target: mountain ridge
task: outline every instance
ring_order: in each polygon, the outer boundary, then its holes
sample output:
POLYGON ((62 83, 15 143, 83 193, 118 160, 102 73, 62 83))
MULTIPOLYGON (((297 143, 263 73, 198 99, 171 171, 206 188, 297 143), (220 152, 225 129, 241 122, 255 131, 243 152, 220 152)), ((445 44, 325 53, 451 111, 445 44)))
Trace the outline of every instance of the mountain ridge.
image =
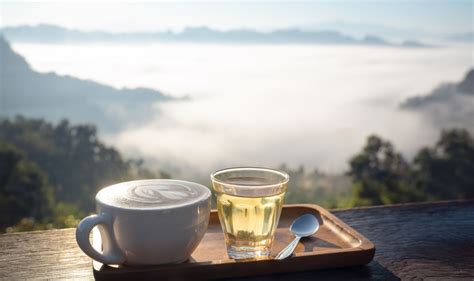
POLYGON ((471 121, 474 120, 474 69, 470 69, 461 81, 441 84, 437 87, 427 94, 411 97, 407 99, 400 104, 401 109, 419 113, 437 127, 441 129, 451 127, 457 127, 460 123, 464 127, 474 131, 474 123, 471 121))
POLYGON ((430 93, 426 95, 410 97, 401 104, 401 108, 412 108, 421 107, 447 99, 449 99, 455 95, 461 95, 474 96, 474 69, 470 69, 466 74, 463 80, 457 83, 446 83, 442 84, 436 88, 430 93))
POLYGON ((156 102, 162 102, 176 99, 159 91, 148 88, 123 88, 119 89, 90 80, 84 80, 68 75, 59 75, 53 72, 42 73, 32 70, 25 58, 12 50, 8 42, 0 36, 0 80, 2 84, 0 88, 0 114, 9 117, 19 114, 30 117, 41 117, 51 121, 58 121, 63 118, 67 118, 75 122, 97 124, 100 129, 108 132, 112 132, 145 119, 150 115, 156 112, 152 105, 156 102))
POLYGON ((16 42, 41 43, 82 43, 105 42, 185 42, 208 43, 236 43, 259 44, 285 44, 289 43, 306 44, 341 44, 364 45, 392 46, 407 47, 431 47, 430 45, 415 41, 407 41, 397 44, 388 41, 381 37, 373 35, 367 35, 360 40, 335 30, 325 30, 311 31, 295 28, 279 29, 267 32, 263 32, 250 29, 234 29, 223 31, 210 28, 205 26, 187 27, 180 32, 166 31, 144 32, 126 32, 116 33, 101 31, 82 31, 75 29, 71 29, 49 24, 40 24, 35 26, 24 25, 12 27, 3 27, 0 31, 7 39, 16 42), (408 45, 404 42, 412 42, 408 45))

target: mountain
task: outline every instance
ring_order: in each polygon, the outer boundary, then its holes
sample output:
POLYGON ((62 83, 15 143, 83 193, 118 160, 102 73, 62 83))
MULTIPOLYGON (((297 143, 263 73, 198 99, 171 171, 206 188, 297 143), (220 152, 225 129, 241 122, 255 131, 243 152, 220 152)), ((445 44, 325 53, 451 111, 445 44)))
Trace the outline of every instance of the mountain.
POLYGON ((420 96, 416 96, 408 99, 400 105, 404 108, 418 108, 427 106, 433 104, 440 103, 448 101, 457 97, 467 96, 471 96, 471 98, 474 98, 474 69, 471 69, 465 76, 465 78, 461 82, 457 83, 445 83, 439 86, 430 93, 426 95, 420 96))
POLYGON ((431 33, 424 30, 413 28, 406 28, 390 26, 379 24, 367 22, 349 21, 342 21, 338 20, 336 21, 331 21, 321 22, 314 24, 300 25, 304 29, 326 29, 337 30, 343 32, 352 36, 361 37, 367 34, 377 34, 387 38, 398 40, 402 40, 405 38, 431 38, 436 37, 436 34, 431 33))
POLYGON ((426 95, 412 97, 404 101, 400 106, 402 109, 417 112, 431 120, 438 127, 443 128, 461 126, 470 129, 474 132, 474 69, 470 69, 465 76, 463 80, 457 83, 446 83, 442 84, 426 95))
POLYGON ((461 93, 467 94, 474 95, 474 69, 471 69, 466 75, 463 81, 460 82, 457 86, 457 90, 461 93))
POLYGON ((362 43, 363 42, 367 44, 376 45, 385 45, 388 43, 385 40, 379 37, 372 35, 367 35, 362 39, 362 43))
MULTIPOLYGON (((249 29, 237 29, 225 31, 216 30, 206 27, 190 27, 186 28, 180 32, 164 31, 160 32, 147 32, 115 33, 96 31, 87 32, 46 24, 41 24, 36 26, 28 26, 6 27, 0 30, 0 31, 8 40, 16 42, 43 43, 79 43, 102 42, 137 42, 141 43, 146 42, 183 42, 206 43, 229 43, 276 44, 287 43, 310 44, 348 44, 371 45, 379 45, 412 47, 407 45, 397 45, 375 36, 367 36, 360 40, 333 30, 305 31, 298 29, 282 29, 269 32, 261 32, 249 29)), ((419 43, 418 47, 425 44, 419 43)))
POLYGON ((129 88, 118 89, 89 80, 84 80, 68 76, 61 76, 52 72, 44 73, 33 71, 24 58, 13 51, 6 40, 0 37, 0 116, 12 116, 19 114, 30 117, 42 117, 52 121, 57 121, 63 118, 67 118, 75 122, 96 124, 102 130, 108 132, 115 131, 127 126, 146 120, 156 111, 153 107, 153 103, 171 100, 173 98, 155 90, 146 88, 127 89, 129 88))
POLYGON ((425 48, 434 47, 431 45, 423 43, 413 40, 406 40, 401 43, 402 48, 403 47, 418 48, 425 48))
POLYGON ((472 32, 461 33, 452 35, 446 37, 446 39, 453 41, 461 42, 470 43, 474 42, 474 31, 470 31, 472 32))

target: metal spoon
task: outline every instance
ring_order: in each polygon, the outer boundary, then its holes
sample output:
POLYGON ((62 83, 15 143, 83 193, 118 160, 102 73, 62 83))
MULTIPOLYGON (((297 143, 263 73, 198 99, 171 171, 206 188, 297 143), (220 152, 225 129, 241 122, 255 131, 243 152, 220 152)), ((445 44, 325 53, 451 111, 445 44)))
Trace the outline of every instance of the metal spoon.
POLYGON ((292 254, 301 238, 310 236, 317 232, 320 226, 318 221, 314 215, 309 214, 305 214, 297 218, 292 224, 289 230, 296 236, 294 240, 283 249, 275 258, 276 259, 281 260, 286 258, 292 254))

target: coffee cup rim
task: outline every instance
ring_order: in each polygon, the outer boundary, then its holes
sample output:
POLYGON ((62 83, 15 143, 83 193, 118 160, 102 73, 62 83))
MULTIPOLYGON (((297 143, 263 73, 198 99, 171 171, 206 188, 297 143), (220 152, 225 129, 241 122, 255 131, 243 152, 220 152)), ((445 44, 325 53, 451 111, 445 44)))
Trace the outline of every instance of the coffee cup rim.
POLYGON ((107 206, 113 208, 122 210, 141 211, 150 211, 167 210, 171 210, 193 206, 194 206, 204 201, 208 201, 212 194, 210 189, 203 185, 198 183, 188 181, 172 179, 142 179, 140 180, 136 180, 121 182, 109 185, 102 188, 98 191, 95 197, 96 203, 107 206), (186 202, 180 204, 165 206, 138 207, 130 206, 132 207, 125 207, 112 204, 105 202, 99 198, 101 191, 114 186, 137 183, 156 182, 156 181, 163 182, 167 182, 178 183, 186 185, 193 185, 203 189, 203 194, 186 202))

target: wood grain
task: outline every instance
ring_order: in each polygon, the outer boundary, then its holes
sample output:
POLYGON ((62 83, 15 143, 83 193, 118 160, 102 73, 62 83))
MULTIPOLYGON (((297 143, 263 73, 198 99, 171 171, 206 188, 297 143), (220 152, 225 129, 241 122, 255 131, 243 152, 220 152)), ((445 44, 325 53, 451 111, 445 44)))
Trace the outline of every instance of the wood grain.
POLYGON ((91 260, 86 256, 82 252, 78 247, 75 240, 75 229, 63 229, 61 230, 37 231, 25 233, 4 234, 0 236, 0 278, 7 280, 46 279, 88 279, 93 280, 91 265, 91 260))
MULTIPOLYGON (((474 280, 474 201, 464 201, 462 202, 447 202, 424 204, 414 204, 332 211, 333 213, 373 242, 377 249, 374 260, 366 266, 338 269, 313 271, 289 274, 281 274, 251 278, 241 278, 233 280, 368 280, 474 280)), ((0 235, 0 280, 50 279, 67 279, 88 280, 93 279, 91 264, 91 260, 78 249, 74 236, 74 229, 65 229, 0 235)))

